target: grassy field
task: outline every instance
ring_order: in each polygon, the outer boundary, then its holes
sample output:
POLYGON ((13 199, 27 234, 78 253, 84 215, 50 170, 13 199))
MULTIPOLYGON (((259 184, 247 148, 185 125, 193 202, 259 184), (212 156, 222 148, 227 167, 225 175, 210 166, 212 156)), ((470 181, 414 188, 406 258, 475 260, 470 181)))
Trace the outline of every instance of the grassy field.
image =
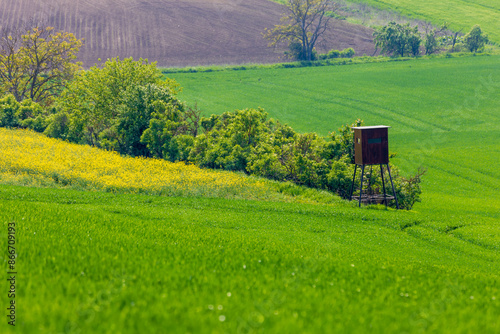
POLYGON ((394 162, 408 172, 415 172, 420 165, 428 168, 423 185, 423 203, 416 205, 416 209, 432 214, 439 210, 453 214, 463 213, 465 217, 479 222, 483 219, 500 219, 500 201, 497 195, 500 188, 500 171, 497 166, 500 159, 500 112, 500 75, 500 56, 482 56, 457 58, 421 59, 398 62, 344 66, 266 70, 228 71, 205 73, 180 73, 169 75, 180 82, 184 89, 181 98, 196 103, 206 114, 219 113, 238 108, 261 106, 274 118, 287 123, 300 132, 316 132, 325 135, 358 118, 364 119, 366 125, 390 125, 390 150, 398 153, 394 162))
POLYGON ((500 2, 496 0, 475 0, 471 1, 465 0, 446 0, 442 1, 424 0, 349 0, 352 2, 365 3, 382 9, 400 12, 402 14, 414 18, 432 22, 438 25, 448 22, 451 29, 457 31, 462 29, 465 34, 475 25, 479 24, 485 33, 487 33, 492 41, 500 43, 500 2))
POLYGON ((422 164, 430 169, 424 180, 423 202, 412 211, 385 210, 381 207, 356 208, 352 203, 335 200, 322 205, 279 201, 273 196, 277 188, 264 182, 261 195, 251 187, 260 181, 233 174, 238 183, 245 184, 255 194, 238 199, 232 188, 218 192, 206 171, 181 167, 152 160, 123 158, 112 153, 47 139, 26 131, 1 130, 0 215, 4 270, 1 286, 4 315, 9 304, 8 227, 15 225, 16 327, 8 326, 6 316, 0 325, 1 333, 343 333, 498 333, 500 329, 500 203, 497 196, 499 188, 499 57, 471 57, 315 68, 233 71, 174 75, 184 88, 183 98, 197 103, 208 113, 261 105, 274 116, 302 131, 317 131, 324 134, 361 116, 370 125, 381 123, 390 125, 390 150, 399 152, 395 163, 410 171, 422 164), (182 172, 182 178, 208 181, 195 184, 187 182, 183 192, 171 192, 182 172), (183 197, 157 196, 161 193, 183 197), (143 181, 156 176, 155 182, 143 181))
POLYGON ((7 315, 10 270, 15 270, 16 328, 8 325, 6 316, 0 326, 1 333, 326 333, 330 332, 411 333, 498 333, 500 308, 500 172, 497 165, 500 158, 500 79, 499 56, 456 57, 313 68, 267 69, 171 74, 184 88, 181 98, 197 104, 207 114, 258 106, 302 132, 315 131, 323 135, 360 117, 369 125, 390 124, 390 150, 399 153, 393 162, 409 173, 421 166, 429 168, 423 183, 423 200, 411 212, 372 207, 359 208, 325 194, 229 173, 216 172, 164 161, 121 157, 113 153, 51 139, 26 131, 0 129, 0 242, 4 264, 0 302, 7 315), (13 269, 8 267, 7 244, 15 240, 16 257, 13 269), (287 192, 302 195, 291 199, 287 192), (305 204, 305 197, 317 197, 305 204))
MULTIPOLYGON (((497 333, 500 329, 498 318, 500 311, 500 267, 498 241, 475 235, 469 239, 452 228, 455 220, 437 214, 429 219, 418 213, 353 208, 348 205, 335 206, 200 198, 177 198, 136 194, 118 194, 60 189, 0 186, 0 212, 2 247, 6 250, 8 222, 15 222, 17 255, 16 264, 16 327, 7 326, 5 316, 0 327, 4 333, 294 333, 362 332, 379 333, 497 333), (435 221, 451 224, 448 229, 438 230, 435 221)), ((2 304, 7 307, 7 280, 2 278, 2 304)))
MULTIPOLYGON (((126 157, 89 147, 70 144, 27 131, 0 129, 0 244, 4 266, 0 280, 1 333, 382 333, 500 333, 500 126, 500 55, 454 58, 436 58, 337 66, 247 70, 169 74, 185 88, 180 98, 197 105, 207 114, 261 106, 274 117, 302 132, 319 132, 322 136, 361 117, 367 125, 389 124, 390 150, 398 154, 392 161, 408 174, 423 166, 429 169, 423 179, 422 203, 417 203, 412 211, 387 210, 382 206, 357 207, 330 194, 232 173, 200 169, 192 165, 126 157), (15 327, 8 324, 9 306, 15 300, 15 327)), ((364 0, 365 2, 438 23, 445 20, 466 31, 478 22, 494 41, 500 41, 498 21, 499 4, 491 0, 469 2, 457 0, 431 1, 364 0)))

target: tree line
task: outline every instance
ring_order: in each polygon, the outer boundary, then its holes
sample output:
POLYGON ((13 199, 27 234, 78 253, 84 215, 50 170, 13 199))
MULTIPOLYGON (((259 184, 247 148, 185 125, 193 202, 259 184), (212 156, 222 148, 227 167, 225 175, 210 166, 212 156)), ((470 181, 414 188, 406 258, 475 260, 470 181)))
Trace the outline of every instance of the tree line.
MULTIPOLYGON (((285 4, 285 13, 281 19, 281 23, 272 29, 265 31, 264 37, 268 39, 270 47, 284 46, 288 49, 285 53, 290 59, 311 61, 319 59, 333 58, 326 55, 317 55, 315 45, 331 27, 332 18, 339 15, 335 13, 341 7, 331 0, 287 0, 285 4)), ((418 56, 423 48, 426 55, 435 53, 444 48, 449 47, 450 51, 466 50, 470 52, 476 52, 482 50, 488 41, 488 37, 484 35, 479 25, 474 26, 465 36, 459 36, 461 32, 448 34, 448 24, 444 24, 439 28, 429 29, 423 34, 419 33, 418 26, 411 27, 409 23, 405 24, 391 22, 379 28, 373 33, 375 46, 385 55, 396 56, 418 56)), ((336 54, 332 50, 327 54, 336 54)))

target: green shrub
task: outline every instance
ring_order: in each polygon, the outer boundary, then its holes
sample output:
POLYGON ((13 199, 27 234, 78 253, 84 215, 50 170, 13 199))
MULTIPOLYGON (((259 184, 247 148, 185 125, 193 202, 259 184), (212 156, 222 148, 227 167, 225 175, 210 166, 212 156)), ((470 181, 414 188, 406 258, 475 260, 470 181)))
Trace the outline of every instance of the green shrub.
POLYGON ((65 140, 69 139, 70 126, 69 123, 70 122, 68 113, 63 112, 59 112, 61 113, 56 113, 48 117, 46 121, 48 125, 43 133, 49 137, 56 138, 60 138, 65 140))
POLYGON ((19 125, 19 119, 17 114, 20 106, 20 104, 11 93, 0 99, 0 126, 5 127, 15 127, 19 125))
POLYGON ((344 199, 348 199, 352 183, 352 178, 354 174, 354 165, 349 161, 351 160, 349 156, 345 155, 339 160, 334 160, 332 163, 331 168, 327 176, 327 185, 329 190, 335 192, 344 199))
POLYGON ((281 181, 286 180, 287 172, 285 168, 279 159, 278 155, 274 152, 275 150, 268 144, 264 143, 254 150, 250 156, 249 161, 246 168, 249 173, 258 176, 260 176, 274 180, 281 181))
POLYGON ((262 109, 248 109, 244 110, 237 110, 231 113, 227 112, 219 116, 213 115, 209 118, 201 118, 201 125, 206 135, 196 137, 192 153, 190 155, 190 159, 199 165, 206 167, 245 171, 252 148, 255 148, 257 144, 261 142, 265 131, 268 131, 266 123, 267 115, 262 109))
MULTIPOLYGON (((289 51, 285 51, 285 56, 291 59, 296 60, 307 60, 308 58, 305 50, 304 50, 301 42, 297 40, 291 41, 288 47, 289 51)), ((309 60, 316 60, 318 59, 317 50, 313 49, 311 55, 311 59, 309 60)))
MULTIPOLYGON (((391 173, 393 177, 395 188, 397 198, 400 209, 412 210, 413 205, 417 202, 421 202, 420 196, 421 192, 421 188, 420 185, 421 181, 421 177, 426 173, 426 169, 419 169, 415 175, 408 178, 400 176, 399 170, 394 166, 391 165, 391 173)), ((391 204, 395 205, 394 203, 391 204)))
POLYGON ((488 38, 487 36, 482 34, 482 31, 479 25, 475 25, 471 30, 471 31, 464 36, 463 41, 465 47, 468 51, 473 52, 481 51, 484 47, 487 42, 488 42, 488 38))
POLYGON ((319 59, 323 60, 327 59, 346 58, 350 58, 354 57, 356 51, 352 48, 347 48, 341 51, 337 50, 331 50, 327 53, 319 56, 319 59))
POLYGON ((189 155, 194 146, 194 138, 192 135, 182 134, 181 135, 175 136, 172 140, 169 146, 169 159, 174 162, 177 161, 186 161, 189 159, 189 155))
POLYGON ((344 49, 340 54, 340 57, 343 58, 350 58, 354 57, 355 53, 355 50, 352 48, 346 48, 348 49, 344 49))
POLYGON ((0 99, 0 126, 5 127, 15 127, 28 128, 39 132, 43 132, 47 125, 47 113, 41 105, 28 98, 18 103, 13 94, 9 94, 0 99))
POLYGON ((325 58, 330 59, 339 58, 341 56, 341 52, 338 50, 330 50, 326 55, 327 57, 325 58))

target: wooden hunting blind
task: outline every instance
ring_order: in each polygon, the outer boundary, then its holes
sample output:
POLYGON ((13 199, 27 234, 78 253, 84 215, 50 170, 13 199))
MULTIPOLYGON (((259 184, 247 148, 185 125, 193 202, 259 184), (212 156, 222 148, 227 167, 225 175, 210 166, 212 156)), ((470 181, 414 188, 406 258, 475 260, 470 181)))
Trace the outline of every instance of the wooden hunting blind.
POLYGON ((358 165, 362 168, 359 192, 359 206, 361 206, 361 202, 371 203, 382 199, 387 207, 387 201, 391 199, 395 199, 397 208, 399 209, 398 202, 396 196, 389 165, 388 132, 389 126, 377 126, 353 127, 354 133, 354 152, 355 168, 350 195, 350 199, 358 198, 358 196, 353 196, 355 179, 358 165), (368 190, 363 196, 363 178, 366 165, 371 165, 370 177, 373 170, 373 165, 379 165, 381 173, 383 189, 383 195, 375 194, 369 194, 368 190), (393 197, 386 194, 383 165, 386 164, 393 191, 393 197))
POLYGON ((353 127, 354 131, 355 151, 355 163, 359 165, 372 165, 387 164, 389 163, 388 144, 388 130, 389 126, 373 126, 369 127, 353 127))

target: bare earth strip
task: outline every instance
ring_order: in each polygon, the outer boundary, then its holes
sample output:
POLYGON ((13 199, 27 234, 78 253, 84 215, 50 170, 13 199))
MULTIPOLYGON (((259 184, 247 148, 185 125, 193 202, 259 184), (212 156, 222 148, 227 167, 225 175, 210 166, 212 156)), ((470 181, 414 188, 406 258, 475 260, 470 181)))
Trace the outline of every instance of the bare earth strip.
MULTIPOLYGON (((34 18, 62 30, 72 32, 79 38, 84 38, 85 44, 80 53, 79 57, 86 67, 93 65, 99 57, 103 60, 117 56, 123 57, 147 58, 151 61, 157 61, 160 66, 183 66, 221 64, 270 63, 283 61, 283 50, 277 50, 267 47, 267 42, 262 36, 263 30, 279 23, 279 19, 283 10, 282 6, 267 0, 91 0, 0 0, 1 19, 0 26, 16 26, 23 20, 34 18)), ((318 45, 318 51, 323 52, 334 49, 354 48, 357 55, 373 54, 372 30, 342 21, 336 20, 325 41, 318 45)))

